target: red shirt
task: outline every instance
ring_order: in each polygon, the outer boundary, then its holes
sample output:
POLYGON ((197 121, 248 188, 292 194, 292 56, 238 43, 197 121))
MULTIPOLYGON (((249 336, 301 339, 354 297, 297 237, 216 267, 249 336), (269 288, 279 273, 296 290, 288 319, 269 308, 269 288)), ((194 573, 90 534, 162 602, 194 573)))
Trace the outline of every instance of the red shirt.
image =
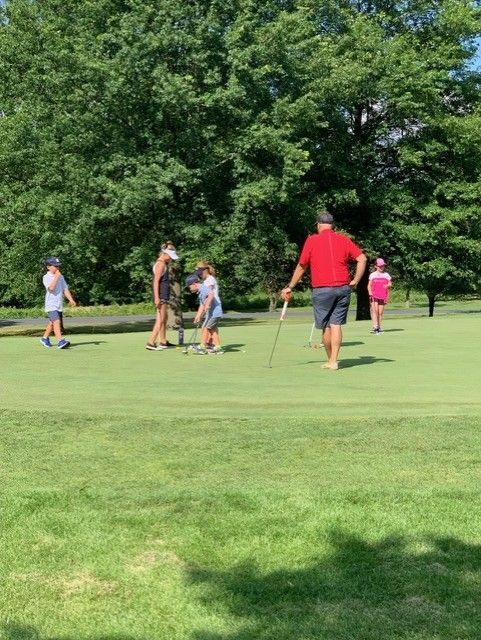
POLYGON ((299 264, 305 268, 309 266, 311 273, 311 284, 313 288, 320 287, 333 287, 347 285, 350 281, 349 262, 354 260, 362 254, 362 250, 349 238, 330 229, 326 229, 315 235, 309 236, 306 240, 299 259, 299 264))

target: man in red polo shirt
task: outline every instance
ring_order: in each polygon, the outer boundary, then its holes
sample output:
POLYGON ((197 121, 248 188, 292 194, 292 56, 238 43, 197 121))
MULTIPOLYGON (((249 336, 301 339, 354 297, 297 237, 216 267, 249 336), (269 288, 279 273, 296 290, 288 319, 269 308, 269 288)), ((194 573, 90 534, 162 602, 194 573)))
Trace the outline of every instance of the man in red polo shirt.
POLYGON ((287 287, 282 290, 282 297, 287 300, 296 284, 300 281, 308 267, 310 268, 313 306, 316 327, 323 331, 323 342, 328 358, 327 362, 321 368, 335 370, 339 369, 338 356, 342 341, 342 325, 346 323, 352 289, 356 287, 362 276, 366 267, 367 259, 360 248, 349 237, 333 231, 334 221, 333 216, 327 212, 321 212, 317 219, 317 234, 308 237, 301 252, 298 264, 287 287), (352 280, 349 271, 349 264, 356 261, 356 270, 352 280))

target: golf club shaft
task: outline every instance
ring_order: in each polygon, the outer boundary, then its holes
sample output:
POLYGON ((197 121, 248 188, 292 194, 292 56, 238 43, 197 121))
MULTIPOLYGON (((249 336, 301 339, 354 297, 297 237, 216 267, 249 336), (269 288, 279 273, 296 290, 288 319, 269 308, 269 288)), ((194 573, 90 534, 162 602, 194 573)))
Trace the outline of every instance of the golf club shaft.
MULTIPOLYGON (((183 352, 187 352, 189 346, 194 346, 197 338, 197 334, 199 329, 199 324, 196 324, 193 332, 188 343, 187 344, 184 349, 183 352)), ((207 319, 207 315, 204 319, 200 328, 202 329, 206 326, 208 318, 207 319)))
POLYGON ((197 337, 198 327, 198 325, 195 325, 195 327, 186 345, 184 350, 187 350, 189 346, 191 346, 194 344, 197 337))
POLYGON ((315 322, 313 322, 310 333, 309 341, 308 342, 308 346, 311 347, 312 343, 313 335, 315 327, 315 322))
POLYGON ((289 300, 285 300, 281 313, 280 319, 275 338, 271 353, 269 359, 267 367, 270 369, 273 356, 277 342, 281 326, 286 314, 288 304, 289 300))

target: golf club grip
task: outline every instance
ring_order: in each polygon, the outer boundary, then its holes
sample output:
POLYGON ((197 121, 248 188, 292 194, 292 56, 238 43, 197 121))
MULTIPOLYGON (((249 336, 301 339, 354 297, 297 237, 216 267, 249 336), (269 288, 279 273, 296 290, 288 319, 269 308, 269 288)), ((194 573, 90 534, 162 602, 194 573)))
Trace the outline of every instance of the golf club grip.
POLYGON ((290 300, 285 300, 281 313, 280 320, 283 321, 286 313, 289 301, 290 300))

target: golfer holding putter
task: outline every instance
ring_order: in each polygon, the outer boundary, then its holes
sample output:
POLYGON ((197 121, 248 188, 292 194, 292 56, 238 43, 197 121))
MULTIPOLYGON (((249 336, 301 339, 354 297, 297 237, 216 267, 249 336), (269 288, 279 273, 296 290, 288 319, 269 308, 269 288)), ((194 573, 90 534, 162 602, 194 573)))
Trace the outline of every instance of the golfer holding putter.
POLYGON ((187 277, 186 281, 186 285, 192 293, 197 293, 199 302, 199 306, 194 320, 194 324, 199 324, 204 316, 201 334, 201 343, 194 351, 199 354, 207 354, 222 355, 224 352, 221 347, 219 335, 218 326, 223 314, 222 305, 218 292, 217 280, 212 276, 213 268, 205 263, 201 263, 194 273, 187 277), (210 284, 213 280, 214 284, 210 284))
POLYGON ((63 328, 63 298, 66 297, 71 307, 75 307, 77 305, 70 292, 68 286, 60 270, 61 262, 57 257, 49 257, 44 261, 47 271, 43 277, 43 283, 46 289, 45 304, 45 312, 47 313, 49 320, 43 336, 40 341, 43 346, 48 348, 52 346, 49 335, 53 332, 57 340, 57 348, 62 349, 70 346, 70 342, 62 336, 63 328))
POLYGON ((352 289, 356 287, 365 271, 367 260, 361 249, 347 236, 334 231, 334 217, 326 211, 319 213, 316 223, 317 234, 309 236, 306 240, 290 282, 282 291, 282 296, 285 301, 303 276, 307 268, 310 268, 313 308, 316 328, 322 330, 322 340, 329 360, 322 365, 323 369, 335 370, 339 368, 338 356, 342 341, 342 325, 346 323, 352 289), (354 278, 350 278, 349 267, 351 261, 356 263, 354 278))

